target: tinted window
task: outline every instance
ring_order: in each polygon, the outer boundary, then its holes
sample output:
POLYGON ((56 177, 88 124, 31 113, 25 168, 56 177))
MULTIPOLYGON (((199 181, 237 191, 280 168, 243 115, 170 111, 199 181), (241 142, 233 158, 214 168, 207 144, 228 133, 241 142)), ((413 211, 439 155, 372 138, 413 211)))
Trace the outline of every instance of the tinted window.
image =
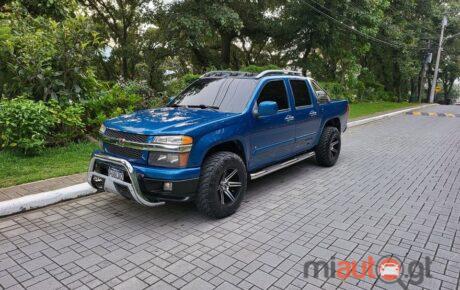
POLYGON ((284 84, 284 82, 280 80, 281 81, 272 81, 267 83, 262 90, 257 101, 257 105, 264 101, 273 101, 277 103, 278 104, 278 108, 279 110, 288 109, 289 107, 288 100, 284 84))
POLYGON ((302 106, 311 105, 311 100, 306 82, 302 80, 290 80, 290 82, 294 97, 295 101, 295 106, 297 107, 302 106))
POLYGON ((246 106, 251 97, 257 81, 253 79, 223 78, 204 78, 196 81, 188 87, 175 98, 173 105, 184 106, 206 106, 217 107, 219 111, 241 113, 246 106))

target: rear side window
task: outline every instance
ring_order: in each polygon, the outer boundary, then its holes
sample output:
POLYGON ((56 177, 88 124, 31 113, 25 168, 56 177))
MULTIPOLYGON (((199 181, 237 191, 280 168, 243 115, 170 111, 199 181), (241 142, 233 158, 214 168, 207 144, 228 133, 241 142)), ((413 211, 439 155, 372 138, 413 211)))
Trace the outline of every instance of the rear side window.
POLYGON ((317 82, 313 80, 311 80, 311 83, 313 88, 315 92, 319 103, 325 103, 330 102, 331 99, 330 98, 328 94, 325 90, 321 88, 317 82))
POLYGON ((311 99, 306 82, 302 80, 290 80, 290 84, 292 89, 295 101, 295 105, 296 107, 305 106, 311 105, 311 99))
POLYGON ((280 80, 278 81, 271 81, 266 84, 262 90, 258 98, 257 102, 258 106, 261 102, 266 101, 273 101, 277 103, 278 104, 278 108, 279 110, 288 109, 289 107, 288 99, 285 88, 284 81, 280 80))

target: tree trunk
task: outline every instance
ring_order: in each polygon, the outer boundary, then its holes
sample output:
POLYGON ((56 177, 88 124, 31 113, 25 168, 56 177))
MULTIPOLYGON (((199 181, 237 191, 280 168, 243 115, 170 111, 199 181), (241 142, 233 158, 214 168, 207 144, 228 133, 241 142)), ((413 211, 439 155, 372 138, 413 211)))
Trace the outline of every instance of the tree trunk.
POLYGON ((208 61, 205 55, 203 55, 203 54, 199 48, 193 48, 191 49, 200 67, 200 69, 205 70, 208 66, 208 61))
POLYGON ((424 72, 425 64, 422 64, 422 66, 418 76, 417 89, 417 100, 421 100, 421 94, 424 86, 423 82, 424 78, 424 72))
POLYGON ((301 65, 302 67, 302 75, 305 76, 306 76, 307 72, 307 59, 311 51, 311 45, 307 45, 305 49, 304 54, 302 57, 302 61, 301 65))
POLYGON ((429 102, 429 97, 431 90, 432 84, 429 80, 428 83, 428 88, 426 94, 426 101, 429 102))
POLYGON ((221 60, 224 67, 226 69, 230 67, 231 46, 231 44, 233 37, 229 34, 222 34, 221 39, 221 60))
POLYGON ((400 89, 401 84, 399 68, 398 57, 398 51, 395 49, 394 48, 392 52, 393 58, 393 82, 392 87, 393 85, 393 91, 397 96, 397 101, 400 102, 401 102, 401 98, 400 89))
POLYGON ((416 86, 417 86, 416 82, 413 77, 410 80, 411 89, 410 98, 410 102, 416 102, 417 98, 417 92, 416 94, 417 89, 416 86))
MULTIPOLYGON (((122 75, 124 80, 125 80, 129 79, 129 75, 128 52, 128 28, 125 23, 124 23, 123 24, 122 38, 120 42, 122 53, 122 57, 121 55, 122 61, 122 75)), ((124 22, 124 18, 123 16, 123 22, 124 22)))

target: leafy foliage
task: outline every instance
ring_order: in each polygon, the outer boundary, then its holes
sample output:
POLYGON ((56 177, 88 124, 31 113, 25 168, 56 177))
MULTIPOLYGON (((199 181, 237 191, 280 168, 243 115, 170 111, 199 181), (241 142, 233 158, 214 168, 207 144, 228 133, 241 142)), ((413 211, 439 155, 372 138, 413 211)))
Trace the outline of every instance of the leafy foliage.
POLYGON ((41 101, 37 102, 21 97, 11 100, 4 100, 0 101, 0 148, 8 148, 17 149, 27 154, 40 152, 47 145, 62 145, 79 139, 83 136, 84 130, 84 125, 82 118, 84 111, 81 105, 74 105, 62 106, 56 101, 52 100, 47 104, 41 101))
POLYGON ((245 66, 240 69, 242 71, 254 73, 258 73, 262 72, 266 70, 275 70, 280 69, 278 66, 271 64, 263 66, 261 66, 251 65, 245 66))
POLYGON ((172 97, 175 96, 181 92, 182 90, 200 77, 200 76, 201 75, 188 73, 182 76, 171 81, 167 87, 167 93, 168 97, 172 97))
POLYGON ((13 6, 11 12, 1 15, 3 19, 0 23, 0 36, 3 40, 0 44, 0 60, 3 64, 0 69, 0 90, 6 98, 11 98, 25 94, 33 97, 33 99, 46 101, 52 99, 64 102, 71 100, 77 101, 84 98, 91 92, 99 88, 99 84, 91 67, 92 59, 98 55, 98 50, 103 43, 86 17, 79 16, 58 22, 49 18, 40 17, 33 17, 17 6, 13 6))
POLYGON ((46 143, 46 136, 50 133, 54 123, 53 117, 49 114, 48 109, 43 102, 36 102, 22 98, 18 98, 13 100, 7 100, 0 102, 0 144, 2 148, 7 148, 17 149, 25 153, 34 153, 43 149, 46 143))
POLYGON ((53 126, 50 135, 47 140, 48 144, 57 145, 62 145, 80 139, 84 136, 84 131, 85 125, 82 120, 84 113, 84 107, 79 104, 71 105, 63 107, 55 100, 51 100, 48 104, 48 113, 52 116, 53 120, 53 126))
POLYGON ((85 118, 87 127, 90 131, 94 131, 98 129, 104 120, 124 114, 129 113, 141 108, 143 100, 141 96, 130 86, 126 87, 117 84, 108 90, 105 90, 95 94, 91 99, 83 103, 85 110, 85 118))

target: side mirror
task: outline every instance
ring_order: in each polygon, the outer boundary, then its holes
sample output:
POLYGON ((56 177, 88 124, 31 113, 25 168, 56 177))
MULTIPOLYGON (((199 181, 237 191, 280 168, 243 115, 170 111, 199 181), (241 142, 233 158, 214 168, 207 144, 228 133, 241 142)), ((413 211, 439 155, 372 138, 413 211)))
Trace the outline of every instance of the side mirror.
POLYGON ((328 103, 330 101, 328 96, 325 91, 319 90, 320 91, 316 91, 316 92, 318 103, 328 103))
POLYGON ((175 98, 174 96, 170 96, 172 97, 168 97, 167 105, 168 105, 172 104, 175 98))
POLYGON ((258 107, 258 116, 262 117, 267 116, 273 115, 277 113, 278 111, 278 106, 276 102, 272 101, 264 101, 260 103, 258 107))

